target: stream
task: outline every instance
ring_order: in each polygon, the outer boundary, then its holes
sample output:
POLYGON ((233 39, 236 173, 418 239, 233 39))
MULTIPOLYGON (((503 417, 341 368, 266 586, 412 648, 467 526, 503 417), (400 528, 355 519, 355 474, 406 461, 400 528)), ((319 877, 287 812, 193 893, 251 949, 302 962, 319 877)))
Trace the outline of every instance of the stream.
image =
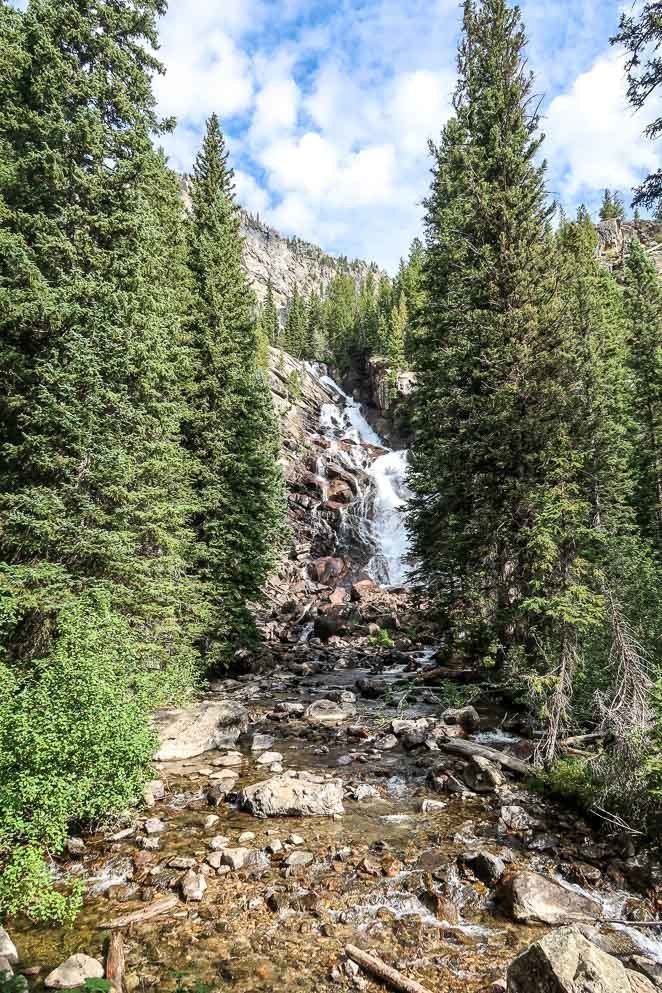
MULTIPOLYGON (((636 856, 628 839, 599 833, 575 813, 527 791, 515 777, 498 775, 488 783, 463 760, 444 754, 443 743, 449 735, 526 756, 519 730, 490 700, 476 699, 477 719, 469 728, 441 720, 443 710, 459 703, 457 688, 428 688, 414 677, 433 664, 434 647, 394 631, 392 647, 378 646, 361 631, 324 643, 313 637, 269 648, 268 664, 253 673, 212 683, 207 703, 245 708, 246 727, 233 745, 155 766, 159 784, 149 809, 132 813, 84 839, 76 854, 58 861, 57 874, 86 881, 85 907, 74 928, 40 927, 20 919, 6 924, 37 991, 49 971, 78 951, 103 961, 108 922, 172 892, 182 899, 168 914, 123 930, 127 957, 126 992, 206 989, 236 993, 336 993, 343 989, 383 989, 345 959, 348 942, 379 955, 435 993, 477 993, 502 979, 515 955, 551 929, 549 923, 514 918, 502 881, 523 871, 551 881, 568 901, 586 899, 596 908, 595 917, 632 919, 633 926, 601 928, 602 939, 623 957, 642 956, 653 966, 662 963, 662 943, 633 924, 650 915, 648 864, 636 856), (341 791, 343 814, 257 817, 246 808, 244 789, 267 779, 289 774, 315 797, 330 787, 341 791), (185 900, 184 877, 193 872, 202 892, 185 900), (238 868, 223 862, 225 850, 247 852, 238 868)), ((332 381, 316 372, 336 400, 322 408, 320 431, 329 445, 316 470, 326 482, 328 463, 345 465, 359 481, 342 521, 343 540, 353 548, 363 572, 385 588, 406 584, 407 537, 399 511, 406 499, 406 452, 388 451, 355 402, 332 381)))

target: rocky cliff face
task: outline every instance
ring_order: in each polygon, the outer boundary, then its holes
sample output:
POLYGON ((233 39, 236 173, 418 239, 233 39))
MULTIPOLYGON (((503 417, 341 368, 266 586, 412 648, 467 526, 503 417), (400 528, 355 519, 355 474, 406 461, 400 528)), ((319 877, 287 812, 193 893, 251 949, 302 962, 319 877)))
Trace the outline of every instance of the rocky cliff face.
POLYGON ((662 274, 662 223, 655 221, 644 220, 636 221, 620 221, 615 219, 598 223, 597 227, 598 239, 598 257, 614 271, 619 271, 623 266, 628 245, 635 238, 639 240, 650 255, 655 264, 658 271, 662 274))
POLYGON ((242 211, 241 218, 242 232, 245 244, 244 258, 246 267, 254 290, 259 300, 264 301, 270 280, 276 305, 281 311, 287 308, 296 288, 301 296, 309 296, 313 291, 323 295, 334 277, 341 271, 346 271, 358 285, 372 272, 380 275, 377 265, 357 260, 350 262, 331 256, 318 247, 297 238, 287 238, 249 213, 242 211))

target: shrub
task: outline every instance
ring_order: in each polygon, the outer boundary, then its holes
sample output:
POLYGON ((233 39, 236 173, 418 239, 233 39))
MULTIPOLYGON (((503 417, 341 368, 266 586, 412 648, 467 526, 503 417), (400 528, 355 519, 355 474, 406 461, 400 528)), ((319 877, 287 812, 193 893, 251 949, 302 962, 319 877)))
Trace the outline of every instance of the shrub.
POLYGON ((55 854, 62 850, 70 821, 95 822, 112 813, 118 813, 137 800, 148 775, 155 742, 148 714, 153 701, 154 677, 141 671, 139 642, 127 622, 113 613, 103 592, 84 595, 61 609, 51 654, 18 668, 0 663, 0 913, 13 915, 22 911, 37 920, 67 920, 76 910, 81 895, 75 890, 67 897, 52 890, 50 873, 42 855, 46 851, 55 854))

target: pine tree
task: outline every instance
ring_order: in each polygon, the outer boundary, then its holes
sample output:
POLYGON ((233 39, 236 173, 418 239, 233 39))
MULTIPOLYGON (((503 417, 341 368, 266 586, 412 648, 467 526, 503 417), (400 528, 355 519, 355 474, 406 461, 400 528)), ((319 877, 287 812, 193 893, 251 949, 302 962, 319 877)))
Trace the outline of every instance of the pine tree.
POLYGON ((605 221, 613 219, 623 220, 625 216, 625 209, 622 199, 617 191, 612 192, 611 190, 605 189, 599 215, 601 221, 605 221))
POLYGON ((275 304, 271 279, 268 282, 266 296, 262 311, 262 317, 263 329, 269 341, 272 345, 277 346, 279 342, 281 332, 277 309, 275 304))
POLYGON ((636 478, 635 505, 642 532, 657 546, 658 554, 662 553, 662 287, 656 268, 639 241, 633 240, 629 246, 625 266, 625 305, 629 331, 629 347, 634 383, 636 436, 634 445, 636 478))
POLYGON ((523 62, 525 40, 518 9, 509 9, 504 0, 486 0, 478 5, 466 2, 454 115, 435 150, 432 191, 427 201, 424 325, 416 340, 415 361, 418 375, 411 480, 415 493, 408 516, 416 561, 448 631, 448 651, 492 662, 543 666, 549 640, 559 655, 572 654, 577 595, 575 526, 586 512, 576 480, 579 467, 567 428, 576 376, 563 341, 563 321, 557 289, 558 260, 548 225, 551 214, 544 187, 544 167, 535 164, 541 141, 532 101, 533 81, 523 62))
POLYGON ((392 308, 388 332, 387 351, 390 377, 393 382, 397 379, 398 374, 406 365, 405 353, 405 347, 408 324, 408 312, 406 295, 404 289, 400 291, 398 304, 392 308))
POLYGON ((196 494, 195 530, 197 539, 194 570, 203 587, 207 613, 202 647, 209 668, 219 667, 239 645, 254 638, 254 627, 248 606, 259 594, 278 553, 283 525, 283 491, 279 432, 267 384, 256 363, 257 346, 253 319, 254 301, 243 267, 238 208, 234 198, 233 174, 217 116, 210 118, 191 182, 192 220, 191 224, 190 265, 193 276, 192 381, 185 438, 193 465, 196 494))
POLYGON ((327 357, 327 346, 324 333, 324 309, 322 299, 318 293, 313 292, 308 302, 306 313, 306 343, 304 357, 310 361, 326 362, 327 357))
POLYGON ((289 308, 282 339, 282 347, 290 354, 296 358, 302 358, 306 348, 307 336, 307 327, 306 304, 299 292, 298 286, 295 285, 293 296, 289 308))
POLYGON ((150 139, 163 129, 154 112, 151 78, 156 70, 156 17, 165 8, 161 0, 83 4, 67 0, 33 0, 20 16, 0 5, 0 59, 4 67, 0 127, 0 417, 3 426, 0 463, 0 574, 3 588, 0 628, 0 912, 9 907, 43 917, 67 912, 59 896, 43 893, 50 876, 40 861, 40 844, 56 852, 65 840, 68 820, 117 812, 136 799, 153 750, 146 702, 155 705, 192 679, 196 589, 185 575, 191 537, 185 525, 190 496, 179 431, 182 410, 180 377, 186 366, 181 318, 186 302, 184 219, 178 184, 150 139), (40 701, 39 722, 29 723, 28 701, 40 701), (67 682, 59 699, 51 687, 67 682), (12 744, 15 726, 23 746, 12 744))

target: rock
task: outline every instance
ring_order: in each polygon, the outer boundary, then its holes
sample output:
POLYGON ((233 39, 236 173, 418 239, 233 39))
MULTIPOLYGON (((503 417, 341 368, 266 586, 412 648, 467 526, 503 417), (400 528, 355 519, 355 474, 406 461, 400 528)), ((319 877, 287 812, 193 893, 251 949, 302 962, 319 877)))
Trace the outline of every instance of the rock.
POLYGON ((296 834, 292 834, 287 838, 288 843, 297 846, 303 845, 305 843, 305 839, 301 836, 296 834))
POLYGON ((418 720, 412 720, 394 719, 391 723, 391 729, 393 734, 399 738, 402 735, 420 730, 427 730, 431 723, 423 717, 418 720))
POLYGON ((213 760, 212 765, 227 768, 235 768, 244 764, 244 758, 242 754, 238 752, 230 752, 225 755, 213 760))
POLYGON ((577 928, 564 927, 549 934, 531 946, 512 963, 507 972, 507 993, 654 993, 655 987, 645 977, 629 971, 615 958, 606 954, 588 941, 577 928))
POLYGON ((273 751, 265 751, 256 759, 256 764, 261 765, 270 765, 274 763, 280 763, 284 757, 281 753, 273 751))
POLYGON ((188 902, 200 902, 203 898, 205 892, 207 888, 207 883, 205 877, 201 873, 197 873, 190 869, 186 873, 182 879, 180 885, 182 896, 188 902))
POLYGON ((353 602, 362 603, 375 597, 380 595, 382 591, 381 587, 376 583, 370 579, 366 579, 354 583, 351 588, 351 598, 353 602))
POLYGON ((203 825, 205 830, 212 830, 221 818, 217 815, 210 815, 206 817, 203 825))
POLYGON ((499 857, 488 852, 482 851, 477 852, 468 852, 460 856, 460 862, 468 868, 474 875, 477 879, 486 884, 492 886, 499 882, 506 869, 505 864, 499 857))
POLYGON ((6 930, 0 926, 0 957, 4 958, 12 965, 18 964, 19 959, 17 949, 6 930))
POLYGON ((240 846, 248 843, 254 841, 256 836, 254 832, 246 831, 239 835, 238 842, 240 846))
POLYGON ((72 956, 48 975, 44 981, 45 987, 49 989, 74 989, 83 985, 87 979, 102 979, 104 975, 104 968, 100 962, 84 954, 79 953, 72 956))
POLYGON ((144 828, 147 835, 153 835, 163 833, 166 829, 166 824, 158 818, 150 818, 144 823, 144 828))
POLYGON ((379 799, 380 795, 376 788, 367 784, 361 783, 352 788, 349 793, 352 799, 358 802, 366 800, 379 799))
POLYGON ((314 560, 308 564, 309 574, 314 581, 323 585, 330 586, 335 586, 338 580, 343 577, 347 569, 347 564, 344 559, 331 557, 327 557, 314 560))
POLYGON ((396 736, 392 734, 389 734, 375 742, 375 748, 381 751, 390 750, 398 746, 398 740, 396 736))
POLYGON ((82 857, 85 853, 87 849, 85 843, 82 838, 76 837, 68 837, 65 843, 65 848, 68 854, 75 857, 82 857))
POLYGON ((215 851, 220 851, 226 848, 229 842, 229 837, 219 835, 214 837, 209 841, 208 846, 210 850, 215 851))
POLYGON ((296 868, 308 865, 314 861, 314 854, 310 852, 297 850, 290 853, 290 854, 285 860, 285 864, 290 868, 296 868))
POLYGON ((343 705, 348 704, 354 704, 356 701, 356 695, 352 692, 348 690, 332 690, 327 693, 327 699, 331 700, 336 703, 343 705))
POLYGON ((138 844, 141 849, 145 851, 158 851, 160 848, 160 835, 151 835, 153 836, 141 837, 138 840, 138 844))
POLYGON ((351 704, 338 704, 331 700, 323 699, 315 702, 309 706, 305 712, 305 718, 312 723, 327 726, 335 726, 343 722, 356 715, 356 708, 351 704))
POLYGON ((501 808, 498 828, 499 834, 504 834, 528 830, 531 826, 531 819, 525 810, 521 806, 515 805, 505 805, 501 808))
POLYGON ((500 902, 506 911, 516 921, 529 923, 536 922, 553 925, 560 925, 575 921, 598 919, 604 915, 601 904, 587 895, 583 895, 537 873, 529 871, 519 871, 504 877, 501 881, 498 894, 500 902))
POLYGON ((248 714, 244 707, 238 704, 221 701, 202 701, 187 708, 164 710, 157 712, 155 719, 160 739, 160 746, 156 756, 157 761, 173 761, 191 758, 204 754, 209 751, 234 745, 240 734, 246 729, 248 722, 248 714))
POLYGON ((253 735, 251 743, 251 752, 262 752, 270 750, 275 743, 275 738, 269 735, 257 733, 253 735))
POLYGON ((205 860, 207 864, 215 870, 220 869, 223 863, 223 851, 212 851, 207 855, 205 860))
POLYGON ((450 708, 443 712, 442 719, 447 725, 460 725, 466 732, 471 733, 477 730, 480 726, 480 717, 476 709, 472 705, 460 708, 450 708))
POLYGON ((447 808, 447 804, 445 802, 427 799, 422 801, 420 809, 422 813, 437 813, 447 808))
POLYGON ((224 800, 234 785, 234 781, 226 780, 225 779, 220 782, 215 783, 207 792, 207 800, 210 806, 218 807, 224 800))
POLYGON ((505 783, 505 777, 498 767, 487 759, 481 756, 473 755, 461 774, 467 786, 475 792, 480 793, 488 793, 493 792, 505 783))
POLYGON ((275 712, 279 714, 284 714, 288 716, 299 717, 304 715, 305 707, 303 704, 294 702, 278 702, 274 708, 275 712))
POLYGON ((280 775, 246 788, 239 795, 240 807, 258 817, 283 816, 332 816, 345 813, 342 803, 343 785, 339 779, 319 783, 307 778, 296 778, 286 775, 280 775))
MULTIPOLYGON (((0 955, 0 981, 13 978, 14 974, 12 967, 8 959, 0 955)), ((27 992, 28 988, 26 979, 25 991, 27 992)))
MULTIPOLYGON (((662 989, 662 964, 638 954, 631 957, 624 963, 634 972, 639 973, 647 978, 654 985, 656 989, 662 989)), ((632 977, 629 978, 632 986, 632 977)))
POLYGON ((274 855, 278 854, 282 852, 284 848, 283 843, 278 839, 274 839, 267 844, 266 849, 267 853, 274 855))
POLYGON ((270 865, 269 859, 265 853, 242 847, 238 847, 231 849, 225 849, 222 855, 222 864, 230 867, 231 870, 236 871, 243 869, 267 869, 270 865))
POLYGON ((179 870, 186 870, 194 868, 196 864, 196 860, 194 857, 178 856, 170 860, 168 864, 171 868, 179 870))

